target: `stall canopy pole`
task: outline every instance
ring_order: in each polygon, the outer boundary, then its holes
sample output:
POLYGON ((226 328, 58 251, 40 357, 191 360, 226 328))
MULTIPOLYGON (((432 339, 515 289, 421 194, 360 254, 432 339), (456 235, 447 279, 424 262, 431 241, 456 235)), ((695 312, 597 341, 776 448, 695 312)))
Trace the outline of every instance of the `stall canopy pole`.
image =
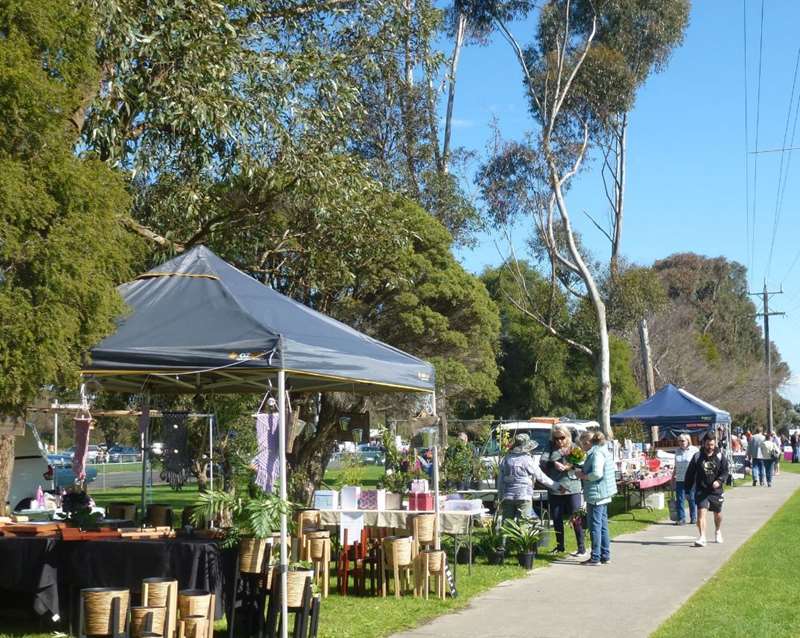
MULTIPOLYGON (((441 548, 440 541, 440 529, 441 525, 440 516, 439 493, 439 458, 438 449, 443 442, 439 441, 433 447, 433 472, 434 494, 434 509, 436 517, 435 534, 435 540, 434 549, 438 550, 441 548)), ((436 398, 435 390, 432 394, 432 415, 437 417, 436 398)), ((440 431, 437 425, 437 433, 440 431)))
POLYGON ((213 437, 214 419, 213 415, 209 415, 209 470, 210 486, 210 490, 213 491, 214 487, 214 480, 213 447, 213 437))
MULTIPOLYGON (((278 394, 279 428, 280 478, 280 496, 283 506, 287 500, 286 438, 285 371, 281 368, 278 372, 278 394)), ((282 508, 280 520, 280 566, 281 588, 281 638, 288 638, 288 624, 287 569, 288 565, 287 554, 287 512, 282 508)))
POLYGON ((146 514, 146 494, 147 472, 147 465, 149 445, 150 427, 149 409, 150 403, 150 398, 149 393, 143 396, 141 414, 139 420, 140 431, 142 474, 140 507, 141 505, 140 513, 141 521, 144 521, 146 514))

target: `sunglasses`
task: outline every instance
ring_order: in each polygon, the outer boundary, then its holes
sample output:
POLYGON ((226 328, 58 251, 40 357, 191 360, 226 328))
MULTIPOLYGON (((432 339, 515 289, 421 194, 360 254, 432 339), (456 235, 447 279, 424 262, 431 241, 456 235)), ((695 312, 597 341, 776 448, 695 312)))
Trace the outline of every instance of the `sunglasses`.
POLYGON ((566 438, 563 436, 556 436, 555 435, 554 440, 563 440, 566 438))

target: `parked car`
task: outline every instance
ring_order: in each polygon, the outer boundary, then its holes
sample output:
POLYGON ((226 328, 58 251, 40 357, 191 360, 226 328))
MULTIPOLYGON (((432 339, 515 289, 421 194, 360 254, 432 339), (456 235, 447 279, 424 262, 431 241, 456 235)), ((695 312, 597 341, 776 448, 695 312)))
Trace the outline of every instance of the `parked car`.
MULTIPOLYGON (((563 420, 552 418, 533 419, 526 421, 522 421, 503 423, 496 425, 481 452, 481 462, 489 471, 489 478, 481 482, 481 489, 494 489, 496 472, 500 458, 500 441, 505 435, 511 442, 517 434, 526 433, 537 445, 532 454, 534 460, 538 461, 542 453, 549 445, 552 426, 556 423, 566 426, 571 433, 573 441, 576 441, 580 432, 599 428, 599 424, 595 421, 563 420)), ((483 500, 487 502, 494 500, 494 495, 484 495, 483 500)))
MULTIPOLYGON (((48 471, 44 474, 54 483, 53 487, 57 491, 62 488, 66 488, 74 484, 75 478, 74 474, 72 470, 73 458, 70 456, 62 454, 57 455, 52 454, 47 456, 48 464, 48 471)), ((93 482, 97 476, 97 468, 87 465, 85 469, 86 478, 86 482, 93 482)))
MULTIPOLYGON (((27 422, 24 429, 15 439, 15 456, 8 501, 12 509, 18 509, 35 495, 39 485, 45 490, 53 490, 70 485, 75 481, 72 472, 72 457, 68 454, 53 455, 55 464, 51 464, 46 452, 46 448, 39 438, 36 427, 27 422)), ((87 481, 95 480, 97 473, 96 468, 86 467, 87 481)))
POLYGON ((114 446, 108 450, 108 459, 110 463, 131 462, 140 461, 140 450, 134 447, 114 446))

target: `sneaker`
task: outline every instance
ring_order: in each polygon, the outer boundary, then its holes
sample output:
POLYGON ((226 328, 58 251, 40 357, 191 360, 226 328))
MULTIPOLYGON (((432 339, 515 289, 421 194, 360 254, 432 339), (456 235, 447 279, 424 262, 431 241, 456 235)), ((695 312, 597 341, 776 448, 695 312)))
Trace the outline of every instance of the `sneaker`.
POLYGON ((679 521, 675 521, 675 525, 678 526, 680 526, 685 525, 685 521, 681 520, 677 520, 679 521))
POLYGON ((721 531, 717 530, 715 534, 715 542, 721 545, 724 541, 722 536, 721 531))
POLYGON ((596 561, 590 558, 590 559, 582 561, 580 564, 584 566, 600 566, 601 562, 600 561, 596 561))
POLYGON ((578 559, 583 560, 589 558, 589 552, 585 551, 581 552, 579 551, 575 551, 570 553, 570 556, 578 559))
POLYGON ((611 560, 610 557, 609 559, 603 560, 600 561, 602 565, 606 565, 610 564, 611 560))
POLYGON ((691 520, 690 523, 692 525, 696 525, 697 523, 697 521, 695 520, 691 520))
POLYGON ((552 548, 548 553, 552 555, 563 554, 565 551, 565 549, 556 547, 557 548, 552 548))
POLYGON ((697 547, 705 547, 706 545, 706 541, 705 537, 701 536, 698 539, 694 541, 694 546, 697 547))

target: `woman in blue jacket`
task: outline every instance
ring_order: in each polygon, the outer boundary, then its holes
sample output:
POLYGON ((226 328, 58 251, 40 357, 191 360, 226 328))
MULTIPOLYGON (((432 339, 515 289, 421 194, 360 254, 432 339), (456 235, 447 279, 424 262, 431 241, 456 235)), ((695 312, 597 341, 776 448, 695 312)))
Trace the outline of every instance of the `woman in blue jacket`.
POLYGON ((610 538, 608 524, 608 505, 617 492, 615 474, 614 460, 606 445, 606 437, 600 432, 583 433, 579 439, 579 444, 588 452, 581 471, 576 471, 576 475, 583 480, 584 495, 587 505, 587 511, 592 549, 590 558, 581 564, 589 566, 595 566, 610 563, 610 538))

